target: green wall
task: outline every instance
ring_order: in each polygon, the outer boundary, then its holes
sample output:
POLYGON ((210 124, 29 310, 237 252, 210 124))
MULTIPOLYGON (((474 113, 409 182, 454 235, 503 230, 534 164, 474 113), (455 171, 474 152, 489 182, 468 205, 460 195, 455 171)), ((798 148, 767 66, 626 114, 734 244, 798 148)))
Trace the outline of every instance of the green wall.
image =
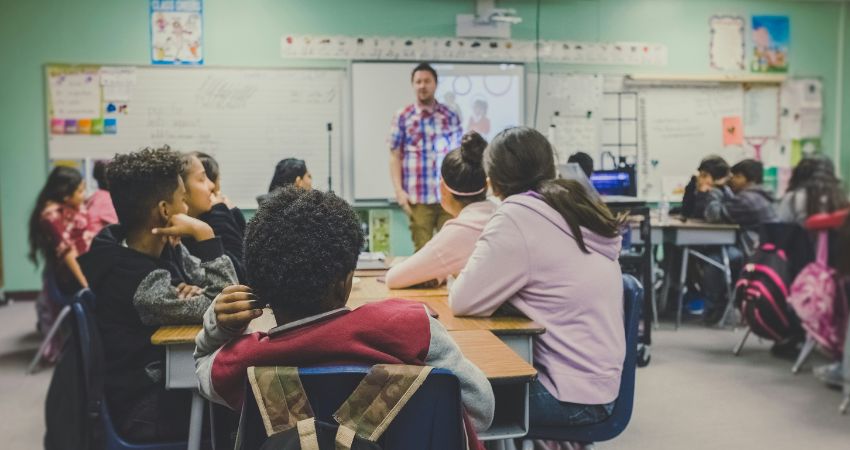
MULTIPOLYGON (((122 64, 145 64, 149 62, 148 2, 144 0, 30 0, 4 3, 0 15, 0 58, 4 65, 0 87, 0 211, 2 218, 3 263, 6 290, 38 289, 39 281, 35 268, 26 261, 26 219, 46 174, 45 107, 42 67, 47 62, 122 64)), ((542 0, 541 37, 547 39, 660 42, 669 47, 669 66, 661 68, 562 66, 558 69, 578 71, 708 73, 708 18, 713 14, 789 14, 792 28, 791 65, 792 75, 821 77, 824 82, 826 120, 823 131, 825 148, 831 153, 834 139, 836 99, 837 40, 841 7, 837 2, 801 1, 615 0, 542 0)), ((220 66, 282 66, 306 63, 281 60, 278 43, 284 33, 443 36, 454 35, 454 15, 472 12, 473 1, 439 0, 301 0, 205 0, 206 64, 220 66)), ((498 1, 498 6, 516 8, 525 21, 514 27, 514 38, 534 38, 534 1, 498 1)), ((394 213, 393 246, 398 254, 411 252, 404 215, 394 213)), ((850 84, 845 81, 844 98, 843 142, 850 144, 850 84)), ((841 159, 844 175, 850 174, 850 156, 841 159)), ((850 44, 845 51, 845 66, 850 62, 850 44)))

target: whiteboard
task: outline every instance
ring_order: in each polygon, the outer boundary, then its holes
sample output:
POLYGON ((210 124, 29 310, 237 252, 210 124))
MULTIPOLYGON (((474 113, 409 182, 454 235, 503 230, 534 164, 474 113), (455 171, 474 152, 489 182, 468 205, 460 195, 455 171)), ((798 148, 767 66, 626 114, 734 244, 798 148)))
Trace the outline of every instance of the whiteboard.
POLYGON ((752 151, 746 146, 737 145, 723 146, 722 122, 724 117, 735 116, 742 117, 744 112, 744 93, 741 85, 712 87, 651 87, 641 88, 639 94, 640 111, 642 116, 640 135, 641 156, 650 162, 638 172, 638 195, 649 200, 659 199, 665 193, 676 199, 672 192, 676 185, 684 186, 695 171, 703 157, 712 154, 720 155, 732 164, 741 159, 752 157, 752 151))
POLYGON ((129 152, 148 146, 168 145, 179 151, 202 151, 212 155, 220 162, 222 190, 236 205, 245 208, 256 208, 256 196, 267 191, 276 163, 286 157, 303 158, 312 175, 314 187, 325 191, 328 187, 328 123, 332 123, 330 163, 334 190, 340 191, 343 183, 341 130, 345 74, 343 70, 321 69, 258 69, 195 67, 187 68, 137 67, 127 69, 135 74, 124 92, 112 95, 126 98, 124 112, 105 114, 117 120, 117 133, 101 135, 54 134, 49 131, 48 148, 50 158, 72 159, 77 158, 108 159, 119 153, 129 152))
MULTIPOLYGON (((411 72, 417 63, 396 62, 392 63, 356 62, 351 65, 352 112, 353 196, 355 200, 379 200, 394 199, 395 195, 389 172, 389 138, 392 119, 397 112, 416 100, 410 82, 411 72)), ((459 113, 464 131, 469 127, 475 101, 484 101, 488 105, 486 113, 490 125, 488 131, 481 134, 488 140, 504 128, 524 124, 524 66, 514 64, 432 64, 439 76, 436 98, 459 113)))

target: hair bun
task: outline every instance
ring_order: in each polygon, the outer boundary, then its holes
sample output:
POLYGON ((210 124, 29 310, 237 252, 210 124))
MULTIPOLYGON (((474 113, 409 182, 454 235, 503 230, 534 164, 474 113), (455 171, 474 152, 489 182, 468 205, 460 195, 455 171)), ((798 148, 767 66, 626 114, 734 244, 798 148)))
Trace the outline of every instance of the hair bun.
POLYGON ((478 133, 474 131, 469 131, 462 136, 460 150, 461 157, 465 163, 476 166, 481 164, 483 157, 483 153, 487 146, 487 141, 478 133))

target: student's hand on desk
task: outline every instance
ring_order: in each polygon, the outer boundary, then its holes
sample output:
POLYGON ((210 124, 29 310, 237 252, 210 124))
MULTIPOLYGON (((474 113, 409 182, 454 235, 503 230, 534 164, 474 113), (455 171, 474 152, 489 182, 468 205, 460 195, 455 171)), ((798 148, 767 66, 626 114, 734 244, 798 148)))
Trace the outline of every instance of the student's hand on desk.
POLYGON ((203 288, 185 283, 180 283, 176 288, 178 292, 178 298, 182 300, 183 299, 194 297, 203 293, 204 292, 203 288))
POLYGON ((249 287, 242 285, 233 285, 224 288, 220 294, 216 297, 214 305, 214 310, 216 314, 216 319, 220 326, 233 330, 244 330, 252 320, 262 315, 263 312, 257 301, 257 298, 249 287))
POLYGON ((177 214, 170 217, 168 222, 165 227, 152 229, 152 234, 167 237, 181 237, 185 236, 192 237, 198 241, 202 241, 210 239, 214 237, 214 233, 209 225, 202 221, 184 214, 177 214))

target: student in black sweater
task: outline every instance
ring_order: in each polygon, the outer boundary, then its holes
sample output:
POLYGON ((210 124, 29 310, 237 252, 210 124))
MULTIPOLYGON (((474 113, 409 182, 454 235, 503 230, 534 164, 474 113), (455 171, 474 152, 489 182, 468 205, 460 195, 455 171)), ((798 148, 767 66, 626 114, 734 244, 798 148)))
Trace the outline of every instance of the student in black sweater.
MULTIPOLYGON (((209 155, 198 152, 193 152, 183 156, 183 167, 181 176, 186 189, 186 202, 188 206, 188 215, 204 222, 210 226, 216 236, 220 237, 226 254, 231 260, 240 281, 246 280, 243 259, 243 241, 245 226, 245 221, 240 210, 228 206, 226 196, 216 189, 216 183, 210 178, 201 158, 214 162, 209 155)), ((183 243, 191 254, 195 254, 198 242, 191 238, 184 238, 183 243)), ((216 162, 215 169, 219 168, 216 162)))
POLYGON ((200 324, 204 312, 222 288, 237 282, 232 262, 224 254, 221 241, 207 224, 187 215, 186 192, 181 178, 182 160, 179 154, 165 147, 160 149, 147 149, 115 157, 110 166, 108 180, 119 223, 104 228, 93 241, 90 251, 79 258, 79 263, 96 297, 96 322, 102 338, 104 357, 104 392, 108 407, 119 432, 125 438, 139 442, 184 439, 187 435, 191 396, 189 391, 169 391, 164 388, 165 347, 151 345, 150 337, 162 325, 200 324), (196 254, 191 256, 179 239, 190 237, 197 242, 196 254))

